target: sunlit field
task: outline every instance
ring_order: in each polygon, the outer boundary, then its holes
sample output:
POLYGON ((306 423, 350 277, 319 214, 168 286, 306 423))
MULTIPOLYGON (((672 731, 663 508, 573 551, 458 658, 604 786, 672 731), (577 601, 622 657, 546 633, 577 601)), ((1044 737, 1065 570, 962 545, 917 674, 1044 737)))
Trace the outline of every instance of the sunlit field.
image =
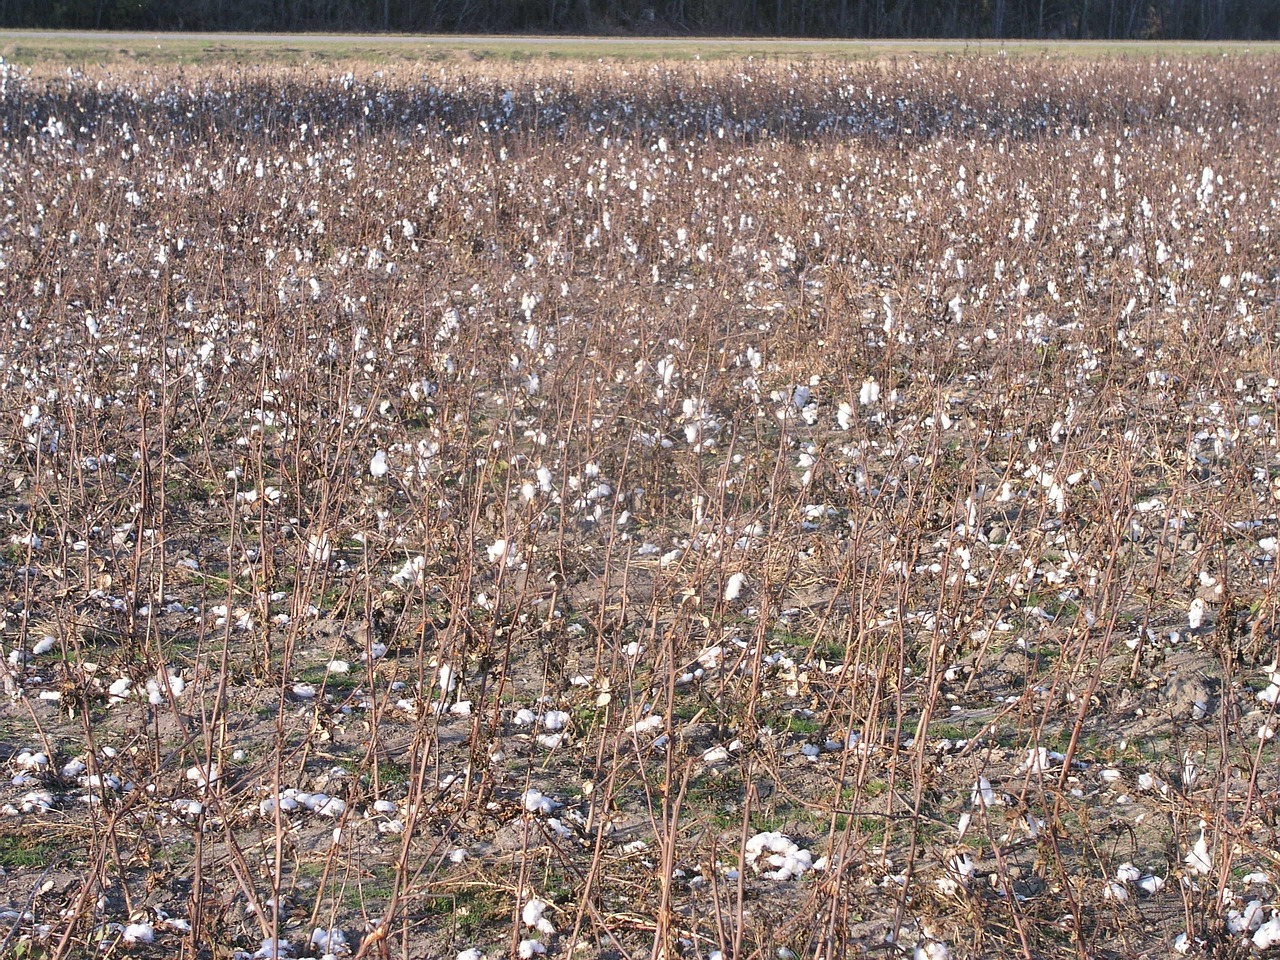
POLYGON ((451 60, 347 67, 113 63, 5 68, 0 76, 0 616, 0 955, 22 957, 699 958, 1249 957, 1280 945, 1277 509, 1280 505, 1279 114, 1275 58, 902 57, 662 63, 451 60))

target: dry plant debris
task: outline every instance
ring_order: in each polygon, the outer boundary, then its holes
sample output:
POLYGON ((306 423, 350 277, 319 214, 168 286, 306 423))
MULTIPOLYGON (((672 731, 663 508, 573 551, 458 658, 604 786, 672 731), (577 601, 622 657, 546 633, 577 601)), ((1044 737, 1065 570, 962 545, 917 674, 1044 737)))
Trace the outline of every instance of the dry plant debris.
POLYGON ((0 214, 3 704, 0 708, 0 953, 25 957, 847 957, 1247 956, 1277 946, 1277 503, 1280 499, 1276 62, 1226 58, 1108 62, 963 59, 654 66, 453 64, 373 70, 112 67, 66 74, 5 68, 0 78, 0 214))

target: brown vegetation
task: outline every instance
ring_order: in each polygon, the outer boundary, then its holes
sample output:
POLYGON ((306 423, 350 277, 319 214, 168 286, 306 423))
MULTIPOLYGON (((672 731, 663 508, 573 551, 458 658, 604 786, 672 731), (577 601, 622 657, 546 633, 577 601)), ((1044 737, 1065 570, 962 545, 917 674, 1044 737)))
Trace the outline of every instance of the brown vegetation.
POLYGON ((14 779, 0 790, 0 953, 222 956, 288 941, 293 955, 494 956, 841 957, 901 948, 920 957, 1165 956, 1178 936, 1193 955, 1242 956, 1274 900, 1277 429, 1277 122, 1272 61, 1054 63, 951 59, 868 64, 450 67, 345 73, 192 70, 3 75, 0 235, 4 616, 0 756, 14 779))

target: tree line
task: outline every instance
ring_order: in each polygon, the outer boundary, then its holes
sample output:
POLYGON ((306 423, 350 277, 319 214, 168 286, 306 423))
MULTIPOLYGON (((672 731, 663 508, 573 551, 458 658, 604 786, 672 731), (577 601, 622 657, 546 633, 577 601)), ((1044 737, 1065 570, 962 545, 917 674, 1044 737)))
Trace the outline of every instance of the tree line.
POLYGON ((1280 0, 0 0, 0 27, 214 31, 334 31, 440 33, 546 32, 659 35, 698 34, 860 38, 914 37, 1084 39, 1274 39, 1280 36, 1280 0))

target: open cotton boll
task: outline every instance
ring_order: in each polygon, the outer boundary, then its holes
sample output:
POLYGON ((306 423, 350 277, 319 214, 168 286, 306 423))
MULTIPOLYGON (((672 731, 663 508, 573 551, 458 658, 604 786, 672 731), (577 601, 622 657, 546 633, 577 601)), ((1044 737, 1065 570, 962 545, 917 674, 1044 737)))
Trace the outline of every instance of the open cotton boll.
POLYGON ((486 548, 488 558, 491 563, 513 565, 515 560, 515 552, 512 545, 504 538, 499 538, 486 548))
POLYGON ((31 771, 43 771, 49 764, 49 760, 47 756, 44 752, 33 752, 24 749, 16 758, 14 762, 19 768, 31 771))
POLYGON ((1243 918, 1246 930, 1254 931, 1261 927, 1265 919, 1265 911, 1262 901, 1256 899, 1248 901, 1242 913, 1243 918))
POLYGON ((746 573, 738 572, 730 576, 726 584, 723 595, 725 602, 731 602, 739 598, 747 582, 746 573))
POLYGON ((376 479, 383 478, 389 471, 389 465, 387 459, 386 450, 378 449, 369 464, 369 474, 376 479))
POLYGON ((456 960, 484 960, 484 955, 479 949, 472 947, 461 951, 456 955, 456 960))
POLYGON ((656 714, 650 714, 628 727, 624 732, 628 733, 645 734, 653 732, 661 728, 664 723, 664 716, 656 714))
POLYGON ((1140 870, 1131 863, 1126 862, 1117 868, 1115 879, 1123 883, 1133 883, 1138 881, 1142 875, 1140 870))
POLYGON ((530 939, 521 941, 518 946, 518 955, 521 960, 532 960, 533 957, 542 955, 546 953, 546 947, 538 941, 530 939))
POLYGON ((521 801, 524 808, 527 812, 548 815, 562 805, 535 788, 530 788, 522 795, 521 801))
POLYGON ((1151 895, 1158 892, 1165 886, 1165 881, 1160 877, 1153 875, 1145 875, 1137 881, 1138 888, 1151 895))
POLYGON ((527 927, 537 930, 545 935, 551 936, 556 932, 554 927, 544 915, 549 905, 544 901, 535 897, 526 902, 522 910, 522 920, 527 927))
POLYGON ((291 944, 287 940, 267 938, 261 941, 261 948, 252 955, 253 960, 281 960, 290 956, 292 952, 291 944))
POLYGON ((1280 943, 1280 914, 1274 914, 1253 933, 1252 940, 1254 946, 1264 951, 1280 943))
POLYGON ((306 804, 308 810, 318 814, 332 818, 339 818, 346 811, 346 802, 339 798, 329 796, 325 794, 312 794, 306 804))
POLYGON ((842 402, 838 405, 837 416, 837 422, 840 429, 846 431, 850 429, 855 421, 855 410, 853 406, 847 402, 842 402))
POLYGON ((976 808, 982 808, 994 806, 998 802, 996 795, 989 782, 985 777, 979 777, 971 794, 971 805, 976 808))
POLYGON ((1188 624, 1191 629, 1195 630, 1200 628, 1204 623, 1208 610, 1206 602, 1201 597, 1197 597, 1191 601, 1188 611, 1188 624))
POLYGON ((83 759, 75 758, 64 764, 60 770, 60 774, 63 779, 70 781, 75 780, 86 772, 87 766, 83 759))
POLYGON ((126 677, 121 677, 114 681, 110 686, 108 690, 108 700, 109 704, 116 704, 122 702, 128 695, 132 686, 132 681, 126 677))
POLYGON ((322 928, 315 928, 311 935, 310 944, 323 953, 331 955, 345 955, 351 951, 345 934, 341 929, 336 928, 329 930, 322 928))
POLYGON ((32 654, 38 656, 47 653, 55 647, 56 643, 56 638, 50 635, 46 635, 36 642, 32 649, 32 654))
POLYGON ((570 714, 566 711, 552 710, 543 715, 542 722, 544 729, 551 732, 559 731, 565 728, 569 722, 570 718, 570 714))
POLYGON ((1126 902, 1129 897, 1128 889, 1124 884, 1118 881, 1109 881, 1104 888, 1104 899, 1110 900, 1120 903, 1126 902))
POLYGON ((765 865, 775 867, 773 871, 762 871, 767 878, 778 880, 786 880, 798 877, 813 868, 812 856, 810 852, 802 849, 788 837, 778 832, 763 832, 748 839, 745 850, 747 863, 760 871, 762 858, 765 865))
POLYGON ((947 945, 941 941, 927 940, 916 946, 913 954, 913 960, 951 960, 951 954, 947 945))
POLYGON ((443 692, 451 692, 457 687, 457 677, 455 669, 450 665, 446 663, 438 666, 438 685, 443 692))
POLYGON ((1193 846, 1192 850, 1185 856, 1184 861, 1193 874, 1206 875, 1212 870, 1212 864, 1209 856, 1205 834, 1206 831, 1202 828, 1200 837, 1193 846))
POLYGON ((130 923, 123 929, 122 940, 127 944, 151 944, 154 939, 154 929, 150 923, 130 923))
POLYGON ((220 767, 216 764, 195 765, 187 769, 185 777, 199 788, 205 789, 220 778, 220 767))

